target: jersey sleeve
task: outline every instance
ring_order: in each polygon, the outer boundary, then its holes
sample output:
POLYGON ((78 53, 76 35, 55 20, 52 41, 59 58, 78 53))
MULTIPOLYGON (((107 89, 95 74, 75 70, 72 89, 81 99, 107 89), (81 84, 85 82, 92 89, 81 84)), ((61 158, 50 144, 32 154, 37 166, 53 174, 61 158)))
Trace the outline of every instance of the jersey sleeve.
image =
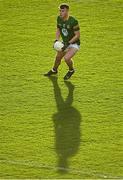
POLYGON ((75 31, 79 31, 80 29, 79 25, 78 20, 74 19, 73 24, 73 30, 75 31))

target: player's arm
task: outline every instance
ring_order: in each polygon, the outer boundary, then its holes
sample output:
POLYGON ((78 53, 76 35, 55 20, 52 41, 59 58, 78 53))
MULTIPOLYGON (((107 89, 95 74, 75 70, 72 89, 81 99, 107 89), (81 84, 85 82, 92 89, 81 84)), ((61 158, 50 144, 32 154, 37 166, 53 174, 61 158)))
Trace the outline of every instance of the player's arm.
POLYGON ((77 25, 73 27, 74 33, 75 34, 73 38, 68 42, 71 44, 72 44, 77 41, 80 37, 80 29, 78 23, 77 25))
POLYGON ((56 40, 59 40, 60 38, 60 30, 57 26, 56 35, 56 40))
POLYGON ((76 31, 74 32, 75 36, 68 42, 71 44, 72 44, 77 41, 80 37, 80 31, 76 31))

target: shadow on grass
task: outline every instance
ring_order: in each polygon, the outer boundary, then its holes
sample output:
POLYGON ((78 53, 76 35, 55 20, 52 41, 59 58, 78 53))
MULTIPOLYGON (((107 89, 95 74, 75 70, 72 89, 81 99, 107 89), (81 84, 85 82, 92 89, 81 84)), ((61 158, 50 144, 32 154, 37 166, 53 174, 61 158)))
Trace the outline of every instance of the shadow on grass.
POLYGON ((80 135, 81 137, 80 129, 81 115, 80 113, 76 108, 72 106, 73 100, 74 85, 71 82, 67 81, 64 82, 68 89, 68 95, 65 101, 64 100, 61 94, 61 90, 58 84, 57 77, 50 77, 49 79, 52 81, 54 90, 54 94, 58 112, 53 115, 53 119, 55 132, 55 146, 56 152, 58 156, 58 165, 56 166, 60 167, 58 171, 60 173, 66 173, 68 168, 69 168, 69 164, 68 162, 69 158, 76 154, 79 148, 80 142, 80 135))

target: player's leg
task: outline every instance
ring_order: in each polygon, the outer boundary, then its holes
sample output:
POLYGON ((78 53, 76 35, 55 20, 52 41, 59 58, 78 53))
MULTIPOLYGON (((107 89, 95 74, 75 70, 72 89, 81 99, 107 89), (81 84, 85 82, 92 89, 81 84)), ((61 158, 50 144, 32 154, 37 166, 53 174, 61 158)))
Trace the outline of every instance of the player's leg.
POLYGON ((60 65, 62 59, 65 54, 64 52, 57 52, 57 54, 55 58, 55 61, 53 67, 48 73, 44 74, 45 76, 49 76, 57 74, 59 65, 60 65))
POLYGON ((64 57, 65 61, 69 68, 69 70, 65 76, 64 79, 65 80, 69 79, 75 71, 74 68, 72 57, 77 53, 78 49, 76 48, 69 48, 64 57))
POLYGON ((57 53, 54 64, 53 69, 55 71, 57 71, 58 68, 61 63, 61 61, 63 57, 65 54, 65 52, 57 52, 57 53))

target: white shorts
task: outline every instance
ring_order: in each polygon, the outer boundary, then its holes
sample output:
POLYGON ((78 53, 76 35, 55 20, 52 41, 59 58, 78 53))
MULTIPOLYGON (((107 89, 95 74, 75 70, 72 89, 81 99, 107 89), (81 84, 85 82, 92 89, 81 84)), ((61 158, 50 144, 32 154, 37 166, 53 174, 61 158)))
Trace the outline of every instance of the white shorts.
POLYGON ((72 48, 74 48, 78 50, 80 49, 80 45, 79 45, 75 43, 74 44, 70 44, 67 48, 67 49, 72 48))

